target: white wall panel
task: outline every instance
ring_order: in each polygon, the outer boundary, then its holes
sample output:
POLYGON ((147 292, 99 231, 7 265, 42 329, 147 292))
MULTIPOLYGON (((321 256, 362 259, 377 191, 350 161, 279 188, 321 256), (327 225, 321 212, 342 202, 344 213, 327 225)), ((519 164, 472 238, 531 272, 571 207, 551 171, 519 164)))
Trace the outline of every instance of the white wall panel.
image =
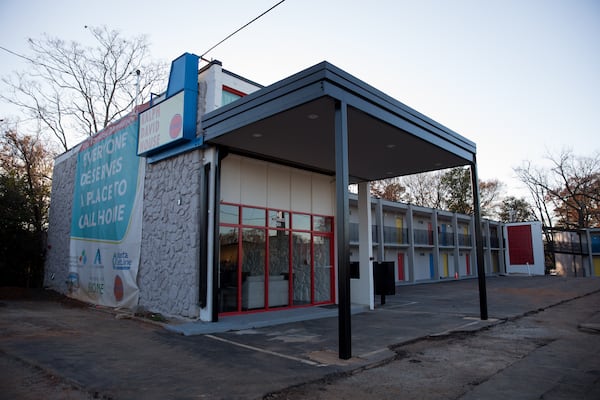
POLYGON ((421 252, 417 250, 415 253, 415 267, 414 265, 415 280, 427 280, 431 279, 430 268, 430 254, 432 253, 426 252, 421 252))
POLYGON ((269 164, 267 172, 268 176, 268 190, 267 207, 284 210, 290 210, 291 206, 291 195, 290 191, 291 169, 288 167, 279 166, 274 164, 269 164))
POLYGON ((241 162, 241 203, 243 204, 266 207, 267 203, 267 165, 265 162, 246 158, 243 158, 241 162))
POLYGON ((311 208, 312 196, 311 192, 312 188, 311 181, 311 173, 298 170, 292 170, 291 175, 291 207, 293 211, 311 213, 311 208))
POLYGON ((221 166, 221 201, 238 204, 241 203, 241 157, 231 155, 222 160, 221 166))
POLYGON ((328 176, 312 174, 312 212, 316 214, 327 215, 333 215, 334 211, 333 203, 334 193, 333 178, 328 176))

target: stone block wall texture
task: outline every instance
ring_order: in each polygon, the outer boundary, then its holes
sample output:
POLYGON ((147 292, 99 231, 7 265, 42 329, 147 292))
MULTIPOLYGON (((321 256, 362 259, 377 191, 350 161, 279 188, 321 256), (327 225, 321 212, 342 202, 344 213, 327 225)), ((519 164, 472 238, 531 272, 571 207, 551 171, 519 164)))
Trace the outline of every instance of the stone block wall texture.
POLYGON ((199 276, 199 209, 200 173, 202 165, 202 151, 194 151, 152 164, 146 165, 146 177, 144 185, 144 206, 140 268, 138 272, 138 284, 140 291, 139 305, 165 314, 194 318, 199 316, 198 298, 199 276))
POLYGON ((59 162, 55 163, 53 172, 51 201, 49 215, 48 247, 46 252, 44 286, 64 294, 67 290, 67 276, 69 272, 69 259, 70 237, 71 219, 77 160, 77 152, 72 150, 70 154, 63 155, 59 162))

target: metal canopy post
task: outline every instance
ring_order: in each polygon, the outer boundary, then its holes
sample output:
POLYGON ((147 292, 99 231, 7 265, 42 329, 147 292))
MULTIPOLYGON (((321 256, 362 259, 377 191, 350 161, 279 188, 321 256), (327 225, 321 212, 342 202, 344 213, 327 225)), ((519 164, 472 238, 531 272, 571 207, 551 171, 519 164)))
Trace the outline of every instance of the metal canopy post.
POLYGON ((220 241, 219 227, 220 221, 220 171, 222 154, 217 146, 214 157, 215 167, 214 175, 215 177, 213 204, 213 247, 212 283, 212 299, 211 322, 218 322, 219 316, 218 314, 219 310, 219 279, 220 267, 219 269, 220 241))
POLYGON ((345 102, 336 101, 335 106, 335 163, 336 185, 336 223, 337 245, 338 279, 338 324, 339 346, 339 358, 346 360, 351 358, 351 324, 350 301, 349 246, 349 197, 348 190, 349 182, 348 137, 347 106, 345 102))
POLYGON ((483 321, 488 319, 486 283, 484 258, 483 249, 483 240, 481 227, 480 204, 480 200, 478 183, 478 179, 475 155, 474 160, 470 166, 471 168, 471 179, 473 196, 474 226, 474 231, 476 238, 476 253, 478 277, 480 306, 480 317, 483 321))

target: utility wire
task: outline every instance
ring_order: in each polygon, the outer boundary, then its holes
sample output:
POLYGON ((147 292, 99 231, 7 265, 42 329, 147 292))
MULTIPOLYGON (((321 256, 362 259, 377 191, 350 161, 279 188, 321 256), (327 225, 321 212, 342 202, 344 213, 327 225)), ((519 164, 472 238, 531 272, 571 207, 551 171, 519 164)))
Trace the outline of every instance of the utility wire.
POLYGON ((13 55, 31 62, 34 63, 35 61, 30 58, 27 57, 13 51, 2 46, 0 46, 0 49, 3 50, 8 53, 13 55))
MULTIPOLYGON (((18 53, 2 46, 0 46, 0 50, 2 50, 8 53, 25 60, 35 65, 39 65, 48 69, 53 70, 62 74, 65 74, 65 71, 53 66, 46 64, 42 63, 31 58, 18 53)), ((96 83, 103 83, 101 82, 96 80, 90 79, 92 81, 96 83)))
POLYGON ((208 53, 221 44, 237 33, 245 28, 263 16, 278 6, 286 0, 281 0, 270 8, 244 25, 238 29, 210 48, 201 55, 200 58, 202 58, 208 53))

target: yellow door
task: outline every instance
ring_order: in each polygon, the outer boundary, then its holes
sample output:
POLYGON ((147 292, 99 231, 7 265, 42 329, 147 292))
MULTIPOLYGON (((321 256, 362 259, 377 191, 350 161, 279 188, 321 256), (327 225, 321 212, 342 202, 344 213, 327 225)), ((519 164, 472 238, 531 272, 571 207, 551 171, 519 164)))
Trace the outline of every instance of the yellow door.
POLYGON ((448 253, 442 253, 442 257, 444 273, 444 277, 448 277, 449 276, 448 257, 448 253))
POLYGON ((403 218, 401 217, 396 217, 396 222, 397 236, 398 240, 397 242, 398 244, 402 244, 404 243, 403 238, 403 218))
POLYGON ((595 276, 600 276, 600 256, 595 256, 594 258, 593 256, 594 272, 595 276))

